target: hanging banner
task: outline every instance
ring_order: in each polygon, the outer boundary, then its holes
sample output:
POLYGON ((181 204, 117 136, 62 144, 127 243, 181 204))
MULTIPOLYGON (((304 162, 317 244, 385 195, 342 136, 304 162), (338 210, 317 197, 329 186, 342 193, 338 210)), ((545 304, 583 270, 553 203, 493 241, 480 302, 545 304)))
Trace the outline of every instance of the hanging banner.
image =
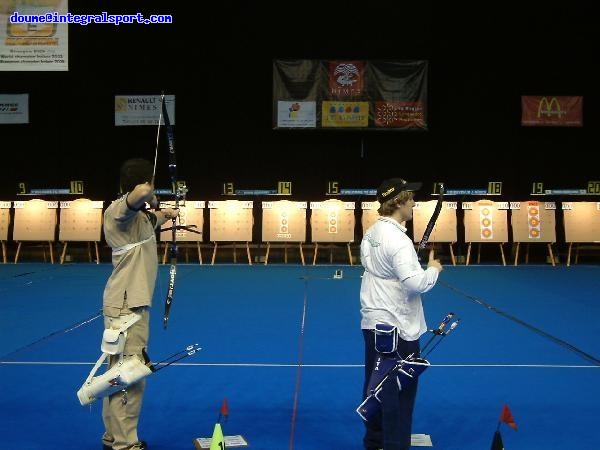
POLYGON ((363 128, 368 126, 369 108, 369 102, 335 101, 322 101, 322 127, 342 127, 346 128, 351 127, 357 128, 358 127, 363 128))
POLYGON ((0 124, 24 124, 29 123, 29 114, 28 110, 29 102, 28 94, 0 94, 0 124))
POLYGON ((316 102, 312 101, 307 102, 297 101, 279 101, 277 104, 277 127, 288 128, 316 128, 316 102))
POLYGON ((583 126, 582 110, 583 104, 583 96, 521 96, 522 114, 521 126, 545 126, 568 127, 579 127, 583 126))
POLYGON ((64 17, 68 12, 68 0, 0 0, 0 71, 68 71, 68 23, 58 21, 58 17, 64 17))
MULTIPOLYGON (((158 126, 159 117, 162 118, 161 111, 161 95, 142 95, 135 96, 117 95, 115 98, 115 126, 126 126, 149 125, 158 126)), ((175 95, 165 95, 165 102, 171 125, 175 125, 175 95)), ((161 121, 161 126, 165 123, 161 121)))
POLYGON ((376 60, 273 60, 273 119, 272 124, 274 129, 320 129, 427 130, 427 92, 428 62, 423 60, 403 61, 376 60))

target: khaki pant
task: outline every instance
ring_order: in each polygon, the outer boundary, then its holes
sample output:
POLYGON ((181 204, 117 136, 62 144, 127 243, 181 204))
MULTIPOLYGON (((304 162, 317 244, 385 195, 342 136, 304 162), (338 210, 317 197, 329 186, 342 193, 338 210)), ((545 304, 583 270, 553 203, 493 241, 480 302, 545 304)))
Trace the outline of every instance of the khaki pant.
MULTIPOLYGON (((128 386, 124 391, 120 391, 104 398, 102 416, 105 428, 105 432, 102 438, 103 444, 115 450, 127 450, 136 448, 135 444, 140 444, 137 431, 143 396, 147 379, 142 379, 138 383, 128 386)), ((123 352, 124 359, 131 358, 138 358, 143 362, 142 350, 147 348, 149 336, 149 307, 129 309, 126 304, 123 309, 105 310, 104 321, 105 329, 112 328, 118 316, 123 316, 135 312, 141 314, 142 318, 128 329, 123 352)), ((118 362, 120 355, 112 355, 109 360, 109 368, 118 362)))

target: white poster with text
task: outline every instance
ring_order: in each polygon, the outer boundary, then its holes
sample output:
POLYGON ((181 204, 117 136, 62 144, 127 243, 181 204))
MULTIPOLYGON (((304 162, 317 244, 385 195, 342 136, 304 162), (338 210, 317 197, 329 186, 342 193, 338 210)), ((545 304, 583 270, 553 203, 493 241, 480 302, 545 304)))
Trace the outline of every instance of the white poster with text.
MULTIPOLYGON (((160 117, 162 126, 165 123, 162 114, 161 95, 145 95, 139 96, 117 95, 115 98, 115 126, 158 125, 160 117)), ((164 100, 171 126, 175 124, 175 95, 165 95, 164 100)))
POLYGON ((29 123, 29 112, 28 108, 29 104, 29 98, 28 94, 0 94, 0 124, 24 124, 29 123))
POLYGON ((0 0, 0 71, 68 71, 68 23, 60 23, 59 17, 68 14, 68 0, 0 0))

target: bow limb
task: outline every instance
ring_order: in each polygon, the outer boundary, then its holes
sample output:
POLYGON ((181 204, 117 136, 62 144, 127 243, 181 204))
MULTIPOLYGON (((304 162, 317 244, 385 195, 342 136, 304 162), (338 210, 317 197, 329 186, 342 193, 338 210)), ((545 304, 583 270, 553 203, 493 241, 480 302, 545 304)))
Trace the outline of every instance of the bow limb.
MULTIPOLYGON (((181 201, 185 200, 186 187, 178 184, 177 175, 177 167, 174 136, 166 106, 165 97, 164 92, 161 96, 161 115, 164 121, 165 128, 168 142, 169 162, 169 173, 173 191, 175 194, 175 203, 174 208, 179 209, 181 201)), ((169 249, 170 260, 169 281, 165 302, 163 321, 163 328, 167 328, 171 306, 173 300, 177 267, 178 248, 177 247, 177 226, 176 224, 177 216, 172 217, 172 237, 169 249)))
POLYGON ((429 240, 430 235, 435 225, 441 211, 445 189, 444 187, 444 183, 438 183, 439 189, 438 199, 433 213, 426 227, 422 238, 418 246, 417 250, 417 254, 420 260, 420 253, 426 246, 429 240))

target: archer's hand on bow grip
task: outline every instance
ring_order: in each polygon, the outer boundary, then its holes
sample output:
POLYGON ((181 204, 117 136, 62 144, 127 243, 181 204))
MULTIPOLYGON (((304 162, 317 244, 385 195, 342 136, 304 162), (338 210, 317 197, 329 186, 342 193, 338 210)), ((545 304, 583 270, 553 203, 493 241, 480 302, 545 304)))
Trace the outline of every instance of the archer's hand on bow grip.
POLYGON ((440 272, 444 269, 439 259, 436 259, 435 257, 433 248, 432 248, 429 253, 429 258, 428 262, 427 267, 433 267, 437 269, 440 272))
POLYGON ((177 218, 179 214, 179 208, 167 208, 160 210, 162 211, 164 215, 166 220, 171 220, 177 218))

